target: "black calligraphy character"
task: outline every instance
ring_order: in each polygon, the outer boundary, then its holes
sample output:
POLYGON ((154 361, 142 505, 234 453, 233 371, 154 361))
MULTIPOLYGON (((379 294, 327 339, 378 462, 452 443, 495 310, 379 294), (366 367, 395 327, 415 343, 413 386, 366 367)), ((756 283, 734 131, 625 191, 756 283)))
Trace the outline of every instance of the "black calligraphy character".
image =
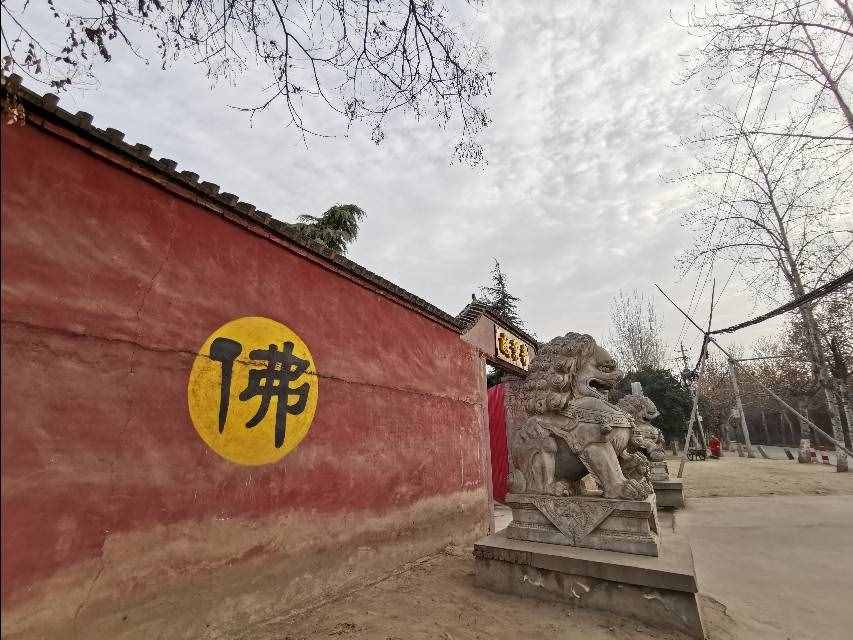
POLYGON ((221 380, 219 414, 219 433, 223 433, 228 413, 232 375, 233 371, 233 363, 242 351, 242 345, 238 342, 228 338, 218 337, 210 345, 210 358, 221 363, 221 380))
POLYGON ((269 408, 270 400, 275 396, 277 402, 275 428, 275 447, 280 449, 285 439, 287 414, 298 415, 305 409, 308 397, 309 383, 305 383, 291 390, 290 385, 308 370, 310 362, 293 355, 293 342, 284 342, 280 353, 276 345, 271 344, 267 350, 258 349, 250 352, 250 359, 268 362, 266 368, 250 370, 246 389, 238 397, 244 401, 259 395, 262 399, 255 416, 246 423, 246 428, 253 428, 264 418, 269 408), (296 396, 297 400, 291 405, 288 401, 290 396, 296 396))

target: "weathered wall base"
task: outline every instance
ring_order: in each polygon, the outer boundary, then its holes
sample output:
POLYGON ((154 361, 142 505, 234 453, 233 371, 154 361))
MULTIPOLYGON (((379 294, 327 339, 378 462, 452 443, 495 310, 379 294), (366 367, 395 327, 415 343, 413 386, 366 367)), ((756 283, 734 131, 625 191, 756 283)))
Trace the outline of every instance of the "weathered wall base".
POLYGON ((634 618, 653 627, 678 630, 696 639, 705 638, 696 595, 697 588, 693 569, 692 554, 686 540, 674 535, 667 536, 660 558, 653 558, 613 552, 511 540, 499 533, 481 539, 475 546, 475 581, 478 586, 499 592, 545 600, 569 602, 575 605, 608 611, 634 618))
POLYGON ((28 601, 2 614, 2 637, 7 640, 29 638, 52 639, 80 637, 89 640, 166 638, 235 637, 249 626, 285 618, 293 611, 362 585, 416 558, 435 553, 449 544, 467 545, 486 533, 485 488, 445 497, 428 499, 381 517, 371 514, 353 514, 344 519, 309 513, 257 519, 234 519, 184 523, 111 536, 105 543, 101 557, 64 571, 43 582, 28 601), (117 601, 113 593, 128 594, 117 601))

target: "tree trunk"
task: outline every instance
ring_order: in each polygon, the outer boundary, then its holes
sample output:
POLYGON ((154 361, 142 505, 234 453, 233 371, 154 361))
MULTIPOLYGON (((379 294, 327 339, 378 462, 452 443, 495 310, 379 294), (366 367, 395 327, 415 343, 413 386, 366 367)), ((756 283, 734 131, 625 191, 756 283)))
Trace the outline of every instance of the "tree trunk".
POLYGON ((853 448, 853 419, 853 412, 851 412, 851 406, 849 394, 845 388, 842 393, 838 396, 839 400, 840 411, 846 423, 844 431, 844 442, 848 448, 853 448))
POLYGON ((810 53, 816 68, 824 80, 824 86, 828 87, 833 95, 849 127, 853 132, 853 113, 844 96, 838 84, 838 78, 834 78, 830 70, 826 67, 816 46, 806 26, 801 23, 801 27, 808 42, 810 53))
POLYGON ((730 378, 734 393, 737 407, 739 414, 741 425, 743 441, 747 452, 747 457, 754 459, 755 455, 752 450, 748 428, 739 390, 734 363, 731 359, 728 361, 730 378))
MULTIPOLYGON (((800 307, 800 314, 803 321, 810 349, 817 382, 823 393, 830 419, 833 438, 839 442, 844 442, 844 434, 838 407, 835 401, 835 381, 830 373, 819 336, 819 330, 810 304, 805 304, 800 307)), ((795 265, 792 271, 792 289, 796 297, 803 296, 805 292, 795 265)), ((836 446, 837 468, 839 472, 847 471, 848 467, 846 452, 836 446)))
MULTIPOLYGON (((809 431, 812 445, 816 447, 819 443, 817 434, 813 427, 809 424, 809 431)), ((808 419, 811 420, 808 409, 806 406, 803 411, 803 415, 808 419)))
MULTIPOLYGON (((800 305, 799 310, 804 326, 816 381, 823 392, 832 427, 833 438, 839 442, 844 442, 843 432, 837 406, 834 401, 835 389, 835 381, 830 373, 820 336, 819 328, 810 303, 800 305)), ((794 298, 799 298, 807 294, 787 234, 785 223, 771 191, 770 203, 777 222, 782 252, 779 265, 787 280, 794 298)), ((838 472, 847 471, 847 453, 836 446, 838 472)), ((769 179, 763 167, 759 164, 764 179, 770 189, 769 179)), ((850 126, 853 128, 853 119, 850 126)))
MULTIPOLYGON (((836 441, 844 443, 844 434, 839 413, 838 408, 834 400, 833 394, 829 388, 824 387, 824 393, 829 411, 832 425, 833 436, 836 441)), ((847 453, 835 445, 836 456, 837 464, 837 472, 844 472, 848 471, 847 453)))
POLYGON ((792 446, 797 446, 798 442, 795 434, 793 424, 790 419, 790 418, 786 412, 781 414, 783 417, 787 426, 788 430, 790 433, 791 442, 792 446))
MULTIPOLYGON (((787 282, 794 298, 800 298, 806 294, 798 263, 788 237, 788 224, 777 202, 774 192, 775 185, 750 139, 747 135, 745 141, 765 184, 769 207, 775 218, 775 233, 774 240, 777 244, 775 259, 780 270, 787 282)), ((809 355, 818 387, 823 393, 832 426, 833 438, 843 444, 843 432, 837 406, 834 401, 836 383, 830 373, 820 336, 819 328, 814 316, 810 303, 800 305, 798 310, 803 321, 809 355)), ((846 452, 837 448, 837 471, 847 471, 846 452)), ((853 116, 848 108, 844 114, 853 130, 853 116)), ((808 30, 803 26, 806 37, 811 41, 808 30)), ((813 42, 811 48, 816 51, 813 42)))
POLYGON ((853 11, 850 7, 846 0, 835 0, 835 2, 839 7, 842 11, 846 18, 849 23, 853 26, 853 11))

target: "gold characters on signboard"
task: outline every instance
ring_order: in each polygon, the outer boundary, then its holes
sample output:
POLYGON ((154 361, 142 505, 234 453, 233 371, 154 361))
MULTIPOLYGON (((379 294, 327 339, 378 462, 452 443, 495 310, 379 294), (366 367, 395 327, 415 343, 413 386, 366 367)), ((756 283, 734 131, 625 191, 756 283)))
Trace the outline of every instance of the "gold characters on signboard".
POLYGON ((503 331, 498 330, 497 337, 498 354, 504 359, 526 370, 530 360, 529 348, 527 344, 503 331))

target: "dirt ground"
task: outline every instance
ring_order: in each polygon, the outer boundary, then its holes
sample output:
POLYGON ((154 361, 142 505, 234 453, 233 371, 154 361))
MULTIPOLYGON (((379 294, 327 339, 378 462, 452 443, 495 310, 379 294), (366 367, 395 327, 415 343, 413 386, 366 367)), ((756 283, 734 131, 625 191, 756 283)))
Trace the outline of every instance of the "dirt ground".
MULTIPOLYGON (((853 473, 838 473, 834 465, 812 464, 800 464, 795 461, 757 458, 749 459, 727 453, 721 459, 687 462, 683 474, 685 495, 688 499, 692 497, 718 497, 796 495, 853 495, 853 473)), ((667 461, 671 475, 676 477, 680 460, 672 458, 667 461)))
MULTIPOLYGON (((352 640, 471 640, 478 639, 513 640, 523 636, 586 640, 683 639, 681 634, 653 629, 629 619, 602 612, 574 608, 570 605, 536 601, 492 593, 475 587, 470 549, 448 548, 372 585, 300 614, 251 626, 241 638, 257 640, 312 640, 329 639, 352 640)), ((720 460, 688 463, 685 474, 686 495, 693 498, 789 495, 853 495, 853 473, 838 474, 833 467, 821 465, 802 465, 785 460, 750 459, 726 456, 720 460)), ((779 630, 759 622, 760 618, 749 611, 734 610, 707 595, 699 595, 708 636, 714 640, 753 640, 779 637, 779 630)), ((677 461, 670 461, 670 469, 677 473, 677 461)))
POLYGON ((514 640, 520 637, 596 640, 623 640, 655 637, 660 640, 680 640, 686 636, 653 630, 632 620, 597 611, 574 609, 569 605, 529 600, 494 593, 476 588, 473 581, 473 562, 468 549, 449 548, 443 553, 426 559, 408 571, 289 620, 271 621, 246 630, 245 640, 311 640, 328 639, 351 640, 514 640))
MULTIPOLYGON (((563 604, 520 598, 479 589, 474 585, 473 564, 469 549, 447 548, 445 552, 422 560, 406 570, 368 587, 294 616, 268 621, 247 627, 240 640, 516 640, 521 637, 548 638, 563 640, 689 640, 684 634, 652 628, 625 617, 563 604)), ((712 640, 755 640, 772 637, 769 629, 745 617, 736 618, 721 604, 711 597, 699 596, 704 622, 712 640)))

